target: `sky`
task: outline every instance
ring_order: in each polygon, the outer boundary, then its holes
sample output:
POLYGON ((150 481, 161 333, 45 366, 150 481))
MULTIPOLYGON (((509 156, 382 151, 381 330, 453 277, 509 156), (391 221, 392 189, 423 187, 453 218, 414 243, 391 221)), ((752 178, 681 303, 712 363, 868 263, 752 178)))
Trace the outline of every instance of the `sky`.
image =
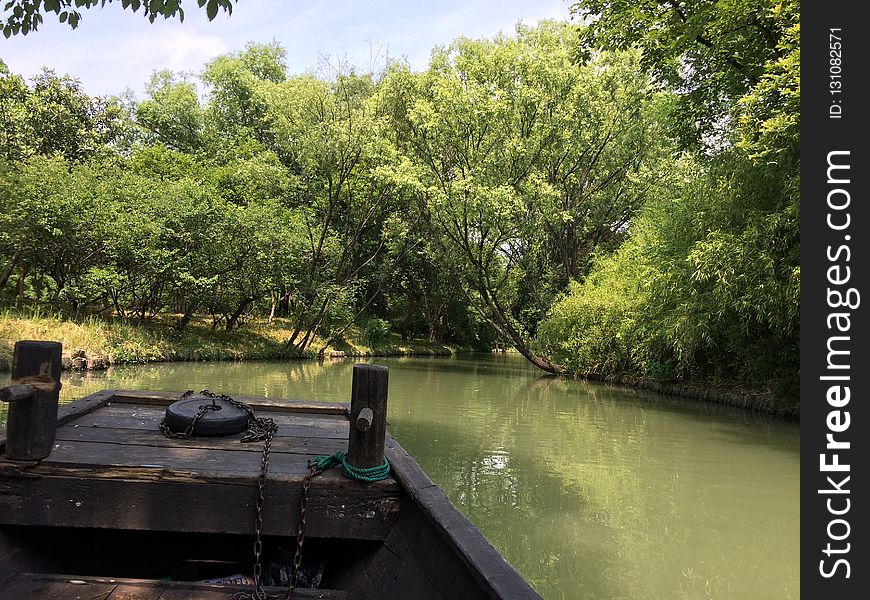
POLYGON ((105 7, 82 11, 82 19, 76 31, 57 21, 56 15, 48 14, 37 32, 5 39, 0 36, 0 57, 12 72, 29 79, 45 66, 79 79, 84 90, 92 96, 117 95, 130 88, 140 100, 153 71, 167 69, 198 74, 208 60, 220 55, 243 50, 247 42, 278 42, 286 49, 289 74, 300 74, 317 67, 326 58, 333 64, 351 64, 364 71, 384 67, 385 57, 406 59, 414 70, 426 69, 432 47, 448 44, 459 36, 478 38, 513 32, 516 22, 533 25, 542 19, 570 19, 568 0, 430 0, 423 2, 388 0, 238 0, 231 17, 221 13, 211 23, 194 0, 183 0, 185 21, 159 19, 151 24, 139 13, 123 10, 118 2, 105 7))

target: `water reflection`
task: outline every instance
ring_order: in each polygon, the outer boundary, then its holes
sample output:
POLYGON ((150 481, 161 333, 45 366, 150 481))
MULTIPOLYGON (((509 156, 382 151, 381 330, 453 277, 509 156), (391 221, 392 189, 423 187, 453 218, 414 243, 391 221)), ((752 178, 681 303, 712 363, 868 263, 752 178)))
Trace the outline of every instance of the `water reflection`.
MULTIPOLYGON (((736 410, 671 399, 651 393, 542 376, 517 356, 485 356, 454 358, 371 360, 390 367, 390 430, 459 507, 546 598, 642 599, 730 598, 774 600, 799 597, 799 441, 797 424, 736 410)), ((116 368, 107 373, 70 376, 64 380, 63 398, 70 399, 104 388, 169 390, 206 389, 231 394, 347 401, 350 393, 352 362, 299 361, 280 363, 195 363, 116 368)))

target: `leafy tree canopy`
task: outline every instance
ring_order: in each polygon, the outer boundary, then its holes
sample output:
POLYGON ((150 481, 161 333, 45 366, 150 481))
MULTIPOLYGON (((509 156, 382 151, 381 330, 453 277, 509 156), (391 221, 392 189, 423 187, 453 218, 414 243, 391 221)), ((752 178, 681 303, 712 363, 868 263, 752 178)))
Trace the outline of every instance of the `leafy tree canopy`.
POLYGON ((583 34, 590 46, 609 49, 639 46, 643 53, 643 61, 661 83, 670 86, 681 94, 681 109, 684 142, 693 146, 717 133, 737 100, 760 83, 768 64, 784 58, 782 40, 799 16, 796 0, 580 0, 571 6, 573 12, 584 17, 589 23, 583 34))
MULTIPOLYGON (((25 35, 36 30, 43 21, 43 15, 54 12, 60 23, 67 23, 72 29, 76 29, 81 19, 80 9, 88 9, 113 3, 117 0, 9 0, 4 4, 3 15, 0 19, 0 26, 6 39, 17 34, 25 35)), ((141 8, 145 17, 153 23, 159 15, 167 19, 176 17, 183 22, 184 16, 181 0, 118 0, 124 9, 138 12, 141 8)), ((213 20, 220 10, 232 14, 233 0, 197 0, 198 8, 205 8, 208 19, 213 20)))
POLYGON ((668 99, 651 93, 634 53, 604 53, 584 66, 572 60, 578 48, 578 31, 567 24, 543 22, 536 28, 518 27, 516 37, 501 36, 492 41, 459 40, 449 47, 435 50, 429 71, 417 75, 400 66, 391 69, 382 85, 382 109, 392 116, 401 148, 419 171, 419 207, 449 258, 470 304, 526 357, 544 370, 559 371, 560 367, 533 353, 530 342, 536 325, 557 293, 587 270, 594 252, 618 245, 625 227, 666 167, 665 137, 658 127, 659 105, 668 99))
POLYGON ((122 135, 127 124, 121 107, 116 99, 90 97, 82 89, 79 81, 68 76, 58 76, 53 70, 45 69, 31 80, 31 86, 26 85, 22 77, 4 72, 5 65, 0 62, 0 158, 15 161, 37 154, 48 156, 58 154, 74 162, 86 160, 104 150, 122 135))

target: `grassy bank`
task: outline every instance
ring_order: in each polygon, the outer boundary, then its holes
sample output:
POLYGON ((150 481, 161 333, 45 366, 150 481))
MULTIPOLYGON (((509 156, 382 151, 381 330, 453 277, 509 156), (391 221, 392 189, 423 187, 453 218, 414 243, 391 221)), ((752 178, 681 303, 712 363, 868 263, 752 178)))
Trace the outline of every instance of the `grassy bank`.
MULTIPOLYGON (((62 341, 65 368, 104 368, 112 364, 129 364, 162 361, 251 360, 297 358, 284 342, 291 334, 288 323, 278 320, 270 324, 264 321, 253 321, 236 330, 212 329, 207 321, 192 321, 183 331, 176 331, 169 320, 140 325, 126 321, 101 319, 92 317, 79 321, 65 320, 56 315, 36 313, 20 313, 8 310, 0 314, 0 370, 10 370, 14 343, 20 339, 62 341)), ((341 342, 331 345, 326 351, 354 356, 393 355, 449 355, 458 351, 455 347, 422 341, 403 342, 398 336, 387 336, 376 344, 366 343, 358 330, 352 328, 341 342)), ((313 357, 323 344, 316 338, 307 356, 313 357)))
MULTIPOLYGON (((297 358, 284 343, 291 333, 288 323, 278 320, 270 324, 264 321, 248 322, 240 329, 228 332, 220 328, 213 330, 206 321, 193 321, 182 331, 176 331, 169 320, 140 325, 125 321, 90 318, 80 321, 65 320, 55 315, 35 313, 20 313, 8 310, 0 314, 0 371, 10 370, 14 342, 21 339, 61 341, 63 345, 64 369, 100 369, 115 364, 131 364, 167 361, 259 360, 297 358)), ((769 390, 748 388, 734 383, 659 381, 648 379, 610 377, 592 379, 708 402, 728 405, 795 418, 799 418, 799 405, 796 400, 779 398, 769 390)), ((353 356, 415 355, 449 355, 459 351, 456 347, 422 341, 403 342, 397 335, 386 336, 379 344, 366 344, 361 330, 352 328, 344 340, 329 347, 326 353, 353 356)), ((323 343, 317 338, 306 356, 313 358, 323 343)))

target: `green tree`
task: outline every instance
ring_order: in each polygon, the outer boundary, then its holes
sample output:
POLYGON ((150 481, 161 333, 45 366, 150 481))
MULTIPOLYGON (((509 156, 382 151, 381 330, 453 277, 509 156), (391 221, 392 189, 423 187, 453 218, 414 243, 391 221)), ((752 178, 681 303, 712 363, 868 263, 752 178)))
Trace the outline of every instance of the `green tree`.
POLYGON ((641 44, 648 64, 665 80, 664 68, 675 62, 689 67, 671 72, 680 97, 677 109, 690 101, 703 117, 695 133, 717 143, 684 159, 685 165, 631 226, 631 238, 615 258, 604 261, 583 286, 577 286, 554 307, 542 330, 541 342, 580 372, 739 381, 770 388, 788 402, 796 401, 799 357, 799 109, 800 87, 799 13, 796 2, 751 2, 729 3, 695 2, 641 3, 636 10, 643 16, 637 28, 626 31, 611 29, 633 14, 626 3, 581 2, 586 9, 603 11, 592 30, 605 45, 641 44), (752 76, 743 77, 727 57, 734 57, 752 76), (716 67, 706 82, 698 81, 695 73, 716 67), (613 302, 612 290, 626 290, 621 302, 613 302), (708 52, 712 63, 696 66, 708 52), (717 102, 703 103, 699 98, 715 98, 717 102))
POLYGON ((11 73, 5 63, 0 59, 0 158, 9 161, 19 161, 29 154, 30 143, 27 141, 31 133, 27 116, 26 103, 30 91, 22 77, 11 73))
POLYGON ((122 135, 127 126, 125 113, 116 99, 94 98, 84 93, 78 80, 67 76, 58 76, 53 70, 45 69, 32 79, 32 86, 26 86, 20 76, 10 74, 4 64, 0 70, 0 118, 4 125, 0 148, 3 159, 18 161, 36 154, 47 156, 60 155, 73 162, 88 160, 102 151, 112 153, 111 144, 122 135))
POLYGON ((286 52, 276 41, 268 44, 247 44, 245 50, 237 53, 220 56, 209 62, 200 78, 209 86, 210 102, 208 108, 209 123, 214 139, 213 145, 235 145, 251 137, 266 148, 272 147, 271 129, 267 117, 269 106, 265 93, 270 84, 278 84, 286 78, 286 52))
MULTIPOLYGON (((97 6, 103 7, 115 0, 8 0, 3 6, 3 14, 0 20, 0 26, 6 38, 20 34, 24 35, 37 30, 42 23, 46 14, 53 13, 57 16, 59 22, 68 24, 73 30, 77 27, 81 19, 80 9, 90 9, 97 6)), ((144 15, 152 24, 159 15, 167 19, 177 17, 181 22, 185 18, 181 0, 118 0, 123 9, 138 12, 141 8, 144 15)), ((233 0, 197 0, 198 8, 205 8, 208 19, 213 20, 220 11, 232 14, 233 0)))
POLYGON ((272 86, 267 93, 270 120, 276 146, 285 164, 293 165, 297 181, 297 192, 289 203, 302 217, 305 228, 305 273, 289 292, 295 326, 288 342, 299 352, 307 348, 318 331, 327 339, 340 335, 377 297, 390 273, 389 265, 380 261, 386 254, 387 240, 381 229, 399 202, 402 184, 396 170, 398 157, 386 139, 383 120, 378 118, 370 105, 371 78, 350 73, 328 82, 308 76, 294 78, 272 86))
POLYGON ((164 70, 153 74, 151 81, 146 88, 148 98, 136 106, 136 121, 149 133, 151 143, 156 141, 168 147, 185 153, 194 154, 202 148, 205 123, 204 111, 200 104, 195 85, 184 77, 164 70))
POLYGON ((65 306, 73 314, 102 299, 103 293, 98 281, 100 268, 105 262, 106 241, 110 220, 108 211, 100 199, 106 183, 99 169, 81 166, 75 167, 60 157, 50 158, 35 156, 11 172, 0 187, 0 210, 3 214, 1 235, 7 250, 14 249, 20 273, 17 294, 23 299, 25 277, 32 272, 34 289, 32 298, 51 301, 55 306, 65 306))
POLYGON ((533 338, 536 326, 555 294, 572 278, 584 274, 596 249, 610 247, 618 241, 627 222, 642 204, 655 177, 650 165, 661 156, 659 145, 663 137, 656 127, 657 98, 648 91, 646 78, 632 54, 606 54, 586 66, 573 60, 579 49, 578 33, 570 25, 548 22, 533 28, 518 26, 516 38, 502 36, 492 41, 459 40, 449 47, 435 50, 429 70, 416 76, 402 66, 393 67, 384 84, 383 101, 394 122, 400 147, 413 160, 419 179, 418 206, 442 247, 467 299, 492 326, 532 362, 546 371, 560 372, 563 368, 534 351, 533 338))
POLYGON ((624 49, 637 46, 641 49, 643 63, 660 83, 680 92, 675 122, 680 124, 682 137, 688 147, 719 146, 723 135, 727 136, 733 109, 740 98, 761 82, 769 64, 783 58, 785 50, 781 44, 783 34, 796 20, 798 3, 794 0, 734 0, 727 2, 712 0, 581 0, 572 5, 572 10, 588 23, 582 34, 591 46, 606 49, 624 49))

